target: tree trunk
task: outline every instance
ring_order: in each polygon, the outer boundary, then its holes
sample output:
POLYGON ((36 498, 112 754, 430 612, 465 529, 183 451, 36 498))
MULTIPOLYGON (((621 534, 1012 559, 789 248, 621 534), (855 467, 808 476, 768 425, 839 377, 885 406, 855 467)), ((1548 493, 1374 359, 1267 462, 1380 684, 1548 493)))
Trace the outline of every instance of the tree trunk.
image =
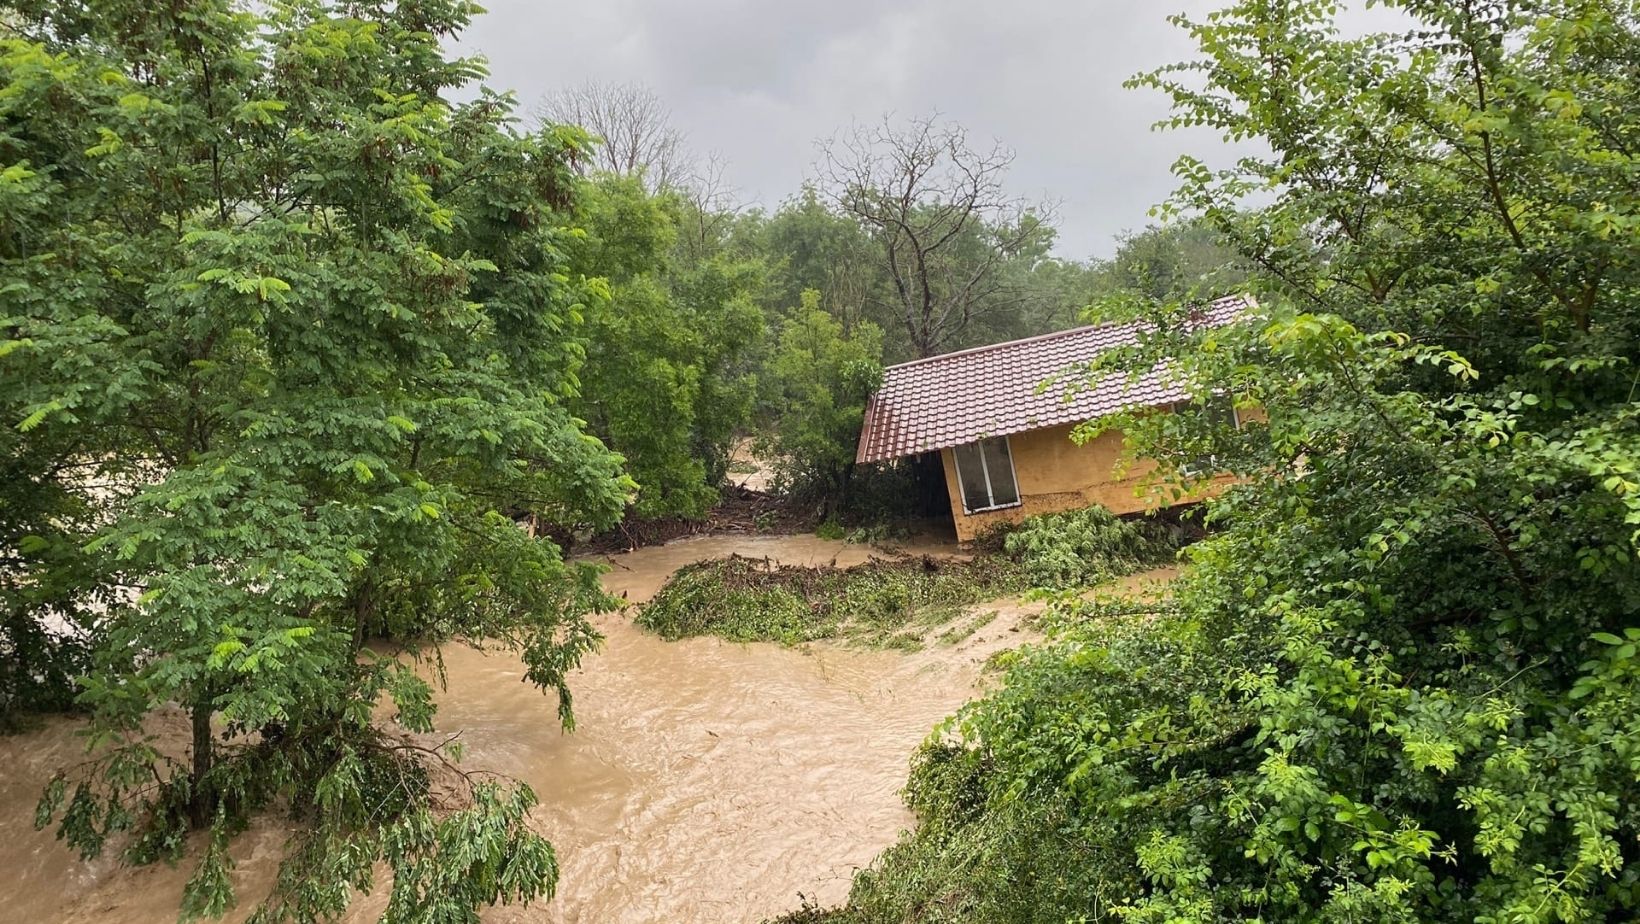
POLYGON ((192 769, 190 777, 190 820, 196 829, 208 826, 214 813, 214 797, 206 788, 205 779, 213 764, 213 750, 211 719, 213 712, 207 698, 206 702, 196 703, 192 708, 192 769))

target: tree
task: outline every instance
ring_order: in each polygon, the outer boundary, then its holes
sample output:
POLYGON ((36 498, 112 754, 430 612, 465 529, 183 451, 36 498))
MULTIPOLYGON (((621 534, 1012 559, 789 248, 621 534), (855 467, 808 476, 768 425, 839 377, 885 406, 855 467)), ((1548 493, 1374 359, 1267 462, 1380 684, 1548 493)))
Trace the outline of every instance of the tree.
POLYGON ((1204 404, 1218 393, 1262 407, 1268 419, 1237 428, 1213 414, 1127 414, 1090 423, 1083 436, 1116 427, 1185 487, 1191 460, 1207 455, 1250 480, 1214 509, 1220 532, 1192 549, 1193 568, 1169 603, 1107 608, 1062 602, 1053 641, 1020 659, 997 691, 958 719, 961 746, 926 751, 910 788, 920 831, 858 882, 849 920, 904 920, 935 904, 951 920, 1582 922, 1633 920, 1640 912, 1640 778, 1635 773, 1640 710, 1640 216, 1633 142, 1640 134, 1640 10, 1621 0, 1393 3, 1408 23, 1401 33, 1342 38, 1327 0, 1245 0, 1200 21, 1179 19, 1201 46, 1201 59, 1138 77, 1172 96, 1178 125, 1203 125, 1266 150, 1219 172, 1184 157, 1169 212, 1202 214, 1253 265, 1264 311, 1236 326, 1203 329, 1196 306, 1176 300, 1143 304, 1141 342, 1090 371, 1150 371, 1160 362, 1204 404))
POLYGON ((758 221, 745 223, 738 230, 739 244, 762 256, 769 266, 766 289, 761 298, 767 314, 777 316, 802 304, 802 294, 809 289, 819 293, 819 306, 849 330, 863 319, 881 320, 881 307, 887 304, 889 280, 876 256, 877 244, 855 218, 831 209, 816 188, 807 184, 800 192, 783 202, 774 213, 758 221))
POLYGON ((1224 244, 1220 232, 1200 218, 1147 227, 1141 231, 1119 235, 1117 252, 1108 260, 1098 261, 1092 269, 1095 287, 1102 294, 1128 294, 1154 301, 1208 300, 1242 291, 1248 276, 1235 249, 1224 244))
POLYGON ((193 828, 207 831, 181 904, 184 917, 219 914, 232 903, 227 846, 251 814, 276 807, 302 820, 261 921, 335 917, 382 863, 392 872, 389 920, 473 921, 480 905, 550 896, 557 876, 550 845, 528 825, 529 788, 460 768, 433 733, 432 687, 403 654, 458 637, 519 651, 531 682, 557 693, 563 722, 572 720, 565 676, 597 639, 586 614, 609 604, 594 575, 515 524, 526 515, 568 527, 612 524, 632 486, 611 452, 584 433, 566 408, 583 348, 576 323, 600 293, 568 275, 566 221, 583 134, 563 129, 519 135, 508 99, 485 92, 460 105, 444 97, 482 72, 440 51, 476 9, 469 4, 298 1, 250 8, 222 0, 168 6, 121 1, 10 4, 0 50, 0 368, 6 456, 0 523, 7 627, 70 620, 86 634, 90 654, 77 683, 95 746, 85 763, 64 770, 43 797, 39 817, 88 857, 116 843, 133 862, 181 858, 193 828), (192 742, 186 757, 159 749, 149 734, 173 702, 186 711, 192 742))
POLYGON ((889 118, 873 126, 861 126, 822 145, 821 181, 826 192, 839 209, 855 218, 876 237, 881 260, 891 281, 898 322, 907 335, 913 357, 933 356, 961 337, 974 317, 998 309, 1008 299, 1000 266, 1035 245, 1049 233, 1052 208, 1008 196, 1001 182, 1014 154, 1000 145, 984 151, 971 148, 964 128, 926 116, 897 127, 889 118))
POLYGON ((694 174, 694 165, 688 152, 684 134, 672 125, 669 109, 650 88, 634 83, 612 84, 592 81, 561 89, 544 97, 537 107, 537 116, 546 122, 583 127, 598 139, 588 160, 594 167, 620 176, 641 178, 649 192, 660 192, 682 188, 694 174))
POLYGON ((578 215, 586 233, 573 249, 578 270, 608 281, 610 300, 589 309, 587 362, 581 374, 584 393, 572 403, 593 430, 624 456, 640 490, 631 512, 640 517, 703 517, 717 498, 735 436, 748 420, 757 388, 748 357, 763 335, 764 320, 750 296, 761 281, 757 262, 701 253, 678 245, 681 227, 691 221, 692 206, 675 193, 650 195, 637 179, 605 175, 585 183, 578 215))
POLYGON ((772 437, 767 440, 762 452, 776 460, 776 475, 784 488, 800 496, 820 498, 827 514, 846 502, 866 400, 880 382, 881 331, 868 322, 846 332, 838 321, 820 308, 819 292, 804 291, 800 306, 784 323, 766 369, 766 387, 774 396, 770 402, 781 408, 772 437))

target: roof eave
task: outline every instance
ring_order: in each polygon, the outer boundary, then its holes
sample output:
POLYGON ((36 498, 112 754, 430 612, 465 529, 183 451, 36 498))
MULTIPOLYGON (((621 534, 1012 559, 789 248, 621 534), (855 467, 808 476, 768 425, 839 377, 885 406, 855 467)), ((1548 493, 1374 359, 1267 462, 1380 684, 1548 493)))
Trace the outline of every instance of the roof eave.
POLYGON ((860 434, 857 443, 857 448, 855 464, 865 464, 872 461, 883 461, 868 458, 870 453, 868 445, 868 438, 874 429, 876 412, 878 405, 878 394, 874 392, 868 397, 864 412, 860 434))

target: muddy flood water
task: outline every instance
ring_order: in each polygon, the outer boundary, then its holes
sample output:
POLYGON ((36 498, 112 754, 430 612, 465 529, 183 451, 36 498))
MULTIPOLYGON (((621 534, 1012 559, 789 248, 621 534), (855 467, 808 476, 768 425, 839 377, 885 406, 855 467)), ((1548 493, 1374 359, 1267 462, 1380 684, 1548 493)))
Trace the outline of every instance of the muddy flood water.
MULTIPOLYGON (((632 626, 629 614, 610 614, 599 621, 607 643, 572 680, 578 726, 572 734, 559 731, 555 699, 523 683, 518 660, 457 645, 445 649, 450 689, 440 697, 439 730, 459 731, 468 751, 462 766, 500 771, 530 783, 541 801, 533 820, 557 848, 562 870, 558 896, 544 904, 490 909, 485 921, 632 924, 655 922, 755 922, 797 907, 800 893, 825 905, 843 900, 855 869, 868 864, 911 820, 899 798, 910 754, 936 724, 976 692, 986 656, 1021 641, 1019 606, 999 602, 998 617, 963 642, 909 654, 814 644, 801 648, 696 639, 667 643, 632 626)), ((171 922, 188 867, 123 868, 109 858, 82 864, 47 832, 32 830, 33 806, 51 771, 80 759, 76 723, 63 720, 0 741, 0 922, 171 922)), ((696 560, 736 553, 793 563, 854 565, 872 555, 870 548, 812 538, 746 536, 698 538, 610 557, 606 585, 635 603, 649 598, 676 568, 696 560)), ((243 919, 269 887, 282 852, 284 831, 265 818, 240 839, 235 849, 240 906, 228 919, 243 919)), ((158 723, 182 751, 186 725, 179 713, 158 723)), ((379 896, 358 899, 349 920, 374 921, 379 896)), ((950 553, 948 546, 911 550, 950 553)))

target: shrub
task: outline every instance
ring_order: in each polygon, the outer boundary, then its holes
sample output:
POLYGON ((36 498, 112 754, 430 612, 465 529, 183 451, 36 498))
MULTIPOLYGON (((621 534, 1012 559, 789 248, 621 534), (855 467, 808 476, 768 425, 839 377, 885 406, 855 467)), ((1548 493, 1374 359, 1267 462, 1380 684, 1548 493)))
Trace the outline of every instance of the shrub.
POLYGON ((930 742, 915 755, 904 796, 919 824, 857 877, 847 905, 828 920, 858 924, 899 924, 903 922, 1027 922, 1108 919, 1090 912, 1143 890, 1144 832, 1165 824, 1188 824, 1201 799, 1216 788, 1214 773, 1238 765, 1221 752, 1243 754, 1250 719, 1245 706, 1221 695, 1226 677, 1257 669, 1271 660, 1270 633, 1226 620, 1205 624, 1175 613, 1170 604, 1151 605, 1138 614, 1132 604, 1098 606, 1066 594, 1057 599, 1047 624, 1055 627, 1047 643, 1011 652, 1001 686, 951 720, 955 736, 930 742), (1118 804, 1108 799, 1121 791, 1139 794, 1118 804))
POLYGON ((1166 561, 1176 552, 1176 545, 1166 528, 1151 520, 1122 520, 1100 506, 1073 511, 1029 517, 1015 529, 1001 533, 993 530, 982 537, 982 541, 993 545, 1000 538, 1003 551, 1022 566, 1028 580, 1035 587, 1059 589, 1089 586, 1166 561))

